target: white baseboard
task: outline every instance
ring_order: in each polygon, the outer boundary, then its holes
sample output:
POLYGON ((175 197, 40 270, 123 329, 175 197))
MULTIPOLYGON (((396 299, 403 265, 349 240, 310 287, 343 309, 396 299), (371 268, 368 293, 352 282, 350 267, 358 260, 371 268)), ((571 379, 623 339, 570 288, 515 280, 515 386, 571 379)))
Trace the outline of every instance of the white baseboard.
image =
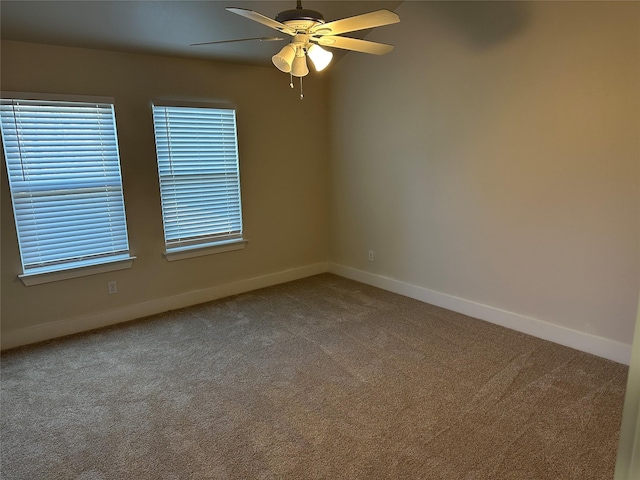
POLYGON ((152 315, 175 309, 206 302, 221 298, 303 278, 328 271, 328 263, 323 262, 315 264, 242 280, 209 288, 154 300, 84 316, 47 323, 6 332, 2 332, 1 349, 6 349, 38 342, 103 327, 152 315))
POLYGON ((629 365, 631 356, 631 345, 596 336, 518 314, 438 292, 390 278, 337 264, 324 262, 251 278, 200 290, 79 317, 47 323, 6 332, 2 332, 1 345, 2 350, 103 327, 172 310, 299 279, 329 271, 335 274, 476 318, 624 364, 629 365))
POLYGON ((329 272, 357 281, 377 287, 437 306, 534 336, 546 340, 624 364, 629 365, 631 357, 631 345, 593 335, 515 313, 492 307, 438 292, 387 277, 359 270, 349 267, 329 262, 329 272))

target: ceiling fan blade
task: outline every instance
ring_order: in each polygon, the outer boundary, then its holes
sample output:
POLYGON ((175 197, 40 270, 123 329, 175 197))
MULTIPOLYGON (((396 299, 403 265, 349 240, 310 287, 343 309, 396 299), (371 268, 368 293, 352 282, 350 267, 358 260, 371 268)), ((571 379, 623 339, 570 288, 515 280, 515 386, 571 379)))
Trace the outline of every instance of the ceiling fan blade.
POLYGON ((317 39, 314 39, 319 45, 323 46, 332 47, 365 53, 379 55, 383 55, 391 52, 395 46, 386 44, 351 38, 347 37, 333 36, 323 36, 317 39))
POLYGON ((334 35, 377 27, 397 23, 401 20, 396 13, 385 9, 381 10, 375 11, 322 24, 318 25, 311 29, 312 35, 334 35))
POLYGON ((226 10, 262 24, 280 31, 287 34, 291 35, 295 35, 295 30, 282 23, 276 21, 270 18, 258 13, 248 9, 232 7, 227 7, 226 10))
POLYGON ((208 45, 213 44, 218 44, 238 42, 247 41, 253 41, 257 40, 263 42, 275 41, 279 41, 284 40, 284 38, 278 37, 255 37, 251 38, 235 39, 216 41, 196 43, 190 44, 190 46, 208 45))

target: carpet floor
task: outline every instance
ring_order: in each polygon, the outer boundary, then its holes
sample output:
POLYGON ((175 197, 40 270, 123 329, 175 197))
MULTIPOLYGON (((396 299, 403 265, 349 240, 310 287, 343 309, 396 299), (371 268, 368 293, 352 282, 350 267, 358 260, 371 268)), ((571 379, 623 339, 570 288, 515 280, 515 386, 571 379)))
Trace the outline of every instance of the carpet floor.
POLYGON ((327 273, 309 278, 150 317, 125 324, 3 352, 1 360, 1 477, 6 480, 78 479, 83 480, 126 479, 507 479, 611 479, 613 475, 628 367, 327 273))

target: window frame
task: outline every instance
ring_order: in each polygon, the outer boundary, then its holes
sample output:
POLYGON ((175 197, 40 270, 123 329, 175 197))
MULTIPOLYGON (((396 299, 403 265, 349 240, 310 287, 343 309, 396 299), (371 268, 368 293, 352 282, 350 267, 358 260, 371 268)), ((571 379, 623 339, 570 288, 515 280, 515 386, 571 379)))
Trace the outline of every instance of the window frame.
POLYGON ((117 127, 115 117, 116 103, 114 97, 61 94, 49 94, 9 91, 0 91, 0 97, 5 100, 15 100, 53 102, 74 102, 104 104, 112 105, 115 140, 115 150, 117 154, 118 174, 120 182, 120 190, 123 209, 123 220, 126 248, 122 253, 115 253, 97 257, 78 260, 70 260, 60 263, 25 269, 16 212, 16 208, 7 159, 3 140, 2 154, 5 158, 4 166, 7 170, 7 179, 10 192, 10 198, 22 272, 18 277, 25 286, 37 285, 62 280, 130 268, 136 258, 131 253, 124 200, 124 191, 122 177, 117 127))
POLYGON ((238 143, 237 112, 237 107, 233 104, 225 102, 204 102, 160 99, 156 99, 151 102, 152 119, 154 132, 154 140, 156 151, 156 166, 158 170, 158 181, 161 199, 161 210, 163 225, 163 238, 165 250, 162 254, 168 261, 172 261, 239 250, 244 249, 248 241, 244 236, 244 230, 240 170, 240 156, 238 143), (202 241, 187 238, 179 245, 172 246, 168 245, 165 212, 158 147, 158 138, 156 133, 155 107, 182 108, 200 108, 218 110, 232 110, 234 115, 235 167, 237 171, 238 217, 240 228, 239 232, 235 235, 222 236, 217 241, 213 235, 202 241))

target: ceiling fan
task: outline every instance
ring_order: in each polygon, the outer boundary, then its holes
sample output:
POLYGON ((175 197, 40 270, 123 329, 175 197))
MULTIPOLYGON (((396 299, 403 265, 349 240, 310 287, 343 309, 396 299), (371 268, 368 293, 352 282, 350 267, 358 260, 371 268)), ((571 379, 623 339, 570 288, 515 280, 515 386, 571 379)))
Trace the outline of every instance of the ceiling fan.
MULTIPOLYGON (((325 69, 332 59, 333 53, 321 47, 329 47, 378 55, 383 55, 393 50, 392 45, 339 36, 346 33, 397 23, 401 20, 396 13, 383 9, 326 23, 322 14, 316 11, 303 8, 301 0, 297 0, 297 8, 283 11, 276 15, 275 20, 248 9, 227 6, 226 10, 267 26, 292 37, 291 42, 272 57, 272 61, 278 69, 293 76, 300 78, 302 89, 302 79, 309 71, 306 58, 310 58, 317 72, 325 69)), ((255 40, 260 41, 277 41, 285 39, 280 37, 253 37, 241 39, 216 41, 191 44, 191 46, 255 40)), ((293 89, 293 81, 289 84, 293 89)))

